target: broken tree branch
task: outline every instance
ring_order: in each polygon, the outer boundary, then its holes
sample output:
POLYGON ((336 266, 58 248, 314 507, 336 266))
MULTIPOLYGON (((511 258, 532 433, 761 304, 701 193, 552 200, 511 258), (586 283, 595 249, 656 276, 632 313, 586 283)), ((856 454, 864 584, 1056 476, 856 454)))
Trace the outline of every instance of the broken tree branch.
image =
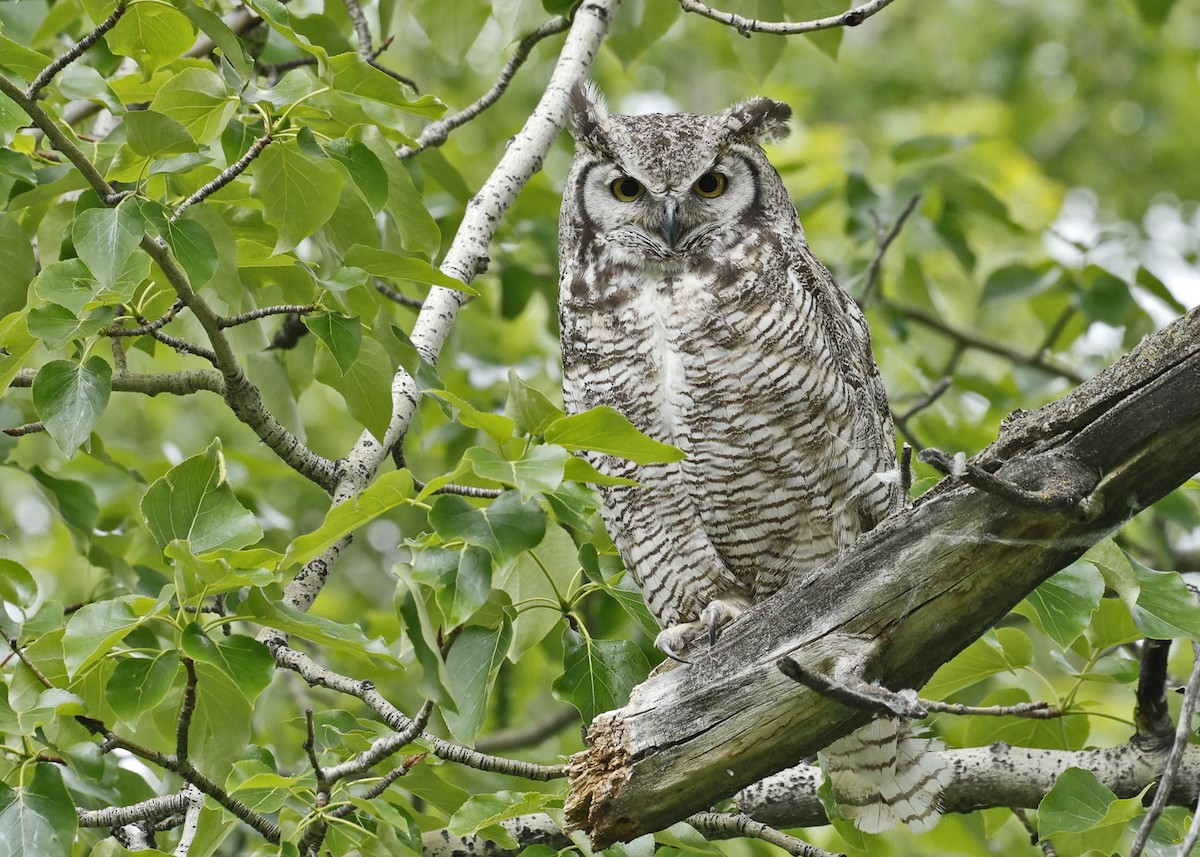
POLYGON ((891 517, 817 572, 795 581, 730 626, 714 647, 689 666, 666 665, 634 691, 626 707, 600 715, 589 729, 589 749, 572 757, 566 815, 569 827, 588 831, 594 848, 659 830, 809 755, 865 723, 872 716, 791 681, 774 666, 783 656, 827 674, 852 649, 861 652, 864 679, 895 688, 920 688, 937 669, 1006 614, 1024 595, 1145 507, 1162 498, 1200 469, 1200 308, 1144 341, 1135 351, 1064 398, 1040 410, 1013 414, 998 440, 973 460, 982 470, 1048 501, 1039 508, 950 479, 928 492, 911 509, 891 517))

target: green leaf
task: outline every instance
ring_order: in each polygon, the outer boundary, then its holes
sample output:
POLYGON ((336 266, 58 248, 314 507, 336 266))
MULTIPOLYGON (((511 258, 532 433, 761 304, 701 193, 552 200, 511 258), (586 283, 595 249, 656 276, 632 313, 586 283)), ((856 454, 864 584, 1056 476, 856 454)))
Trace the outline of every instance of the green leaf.
POLYGON ((27 326, 30 334, 41 340, 49 349, 59 349, 72 341, 89 337, 111 324, 116 315, 112 307, 101 307, 83 317, 57 304, 51 303, 32 308, 27 317, 27 326))
MULTIPOLYGON (((435 701, 442 709, 443 716, 455 710, 455 701, 449 690, 450 678, 440 651, 440 629, 435 628, 428 614, 422 594, 413 580, 400 576, 395 595, 396 608, 402 622, 405 634, 413 647, 413 651, 422 670, 420 690, 425 697, 435 701)), ((405 567, 400 565, 398 571, 405 567)))
POLYGON ((515 423, 504 415, 481 411, 457 395, 445 390, 426 390, 425 394, 447 403, 458 411, 458 422, 465 426, 482 430, 494 439, 498 445, 502 445, 513 437, 515 432, 515 423))
POLYGON ((1133 557, 1128 558, 1139 583, 1139 592, 1136 604, 1131 611, 1136 625, 1147 637, 1162 639, 1185 637, 1200 643, 1200 604, 1188 589, 1182 577, 1174 571, 1157 571, 1144 566, 1133 557))
POLYGON ((78 821, 72 798, 65 788, 58 767, 48 763, 37 763, 28 786, 14 790, 5 785, 0 785, 0 841, 4 854, 44 857, 71 857, 78 821))
POLYGON ((30 240, 18 223, 6 214, 0 213, 0 318, 25 307, 29 285, 37 273, 37 265, 30 240))
POLYGON ((563 673, 553 684, 554 697, 574 705, 579 711, 585 723, 590 723, 599 714, 624 705, 628 700, 631 689, 647 677, 650 666, 641 650, 630 640, 594 640, 568 627, 563 634, 563 673))
POLYGON ((371 655, 392 660, 381 638, 368 638, 358 626, 339 623, 325 618, 300 611, 282 602, 269 602, 261 589, 253 588, 241 606, 263 625, 303 639, 322 644, 341 652, 360 657, 371 655))
POLYGON ((361 340, 359 357, 346 373, 341 372, 333 355, 326 350, 318 351, 315 368, 316 378, 339 393, 345 402, 351 416, 380 440, 384 438, 392 417, 392 404, 391 387, 394 370, 392 360, 376 338, 370 337, 361 340))
POLYGON ((15 560, 0 557, 0 599, 8 603, 23 609, 32 606, 38 595, 38 587, 36 581, 25 567, 15 560))
POLYGON ((349 317, 329 312, 320 312, 301 316, 302 323, 330 350, 343 376, 351 368, 358 356, 362 341, 362 324, 357 316, 349 317))
POLYGON ((611 476, 601 473, 586 459, 578 455, 573 455, 566 462, 564 466, 564 480, 597 485, 625 485, 636 486, 640 484, 635 480, 617 476, 611 476))
POLYGON ((82 535, 89 536, 93 533, 99 516, 99 509, 95 493, 89 484, 81 481, 56 478, 35 465, 28 471, 37 481, 51 503, 58 511, 65 523, 82 535))
POLYGON ((43 300, 61 305, 76 313, 82 313, 85 305, 91 300, 100 287, 81 259, 75 258, 49 264, 40 272, 34 285, 34 292, 43 300))
POLYGON ((446 106, 434 96, 424 95, 415 100, 409 100, 407 87, 389 75, 373 67, 359 53, 344 53, 329 58, 327 65, 329 72, 328 82, 336 90, 356 97, 376 101, 391 107, 429 119, 439 119, 446 111, 446 106))
POLYGON ((197 146, 188 129, 171 117, 153 110, 141 110, 128 112, 124 120, 128 144, 134 152, 145 157, 156 157, 197 151, 197 146))
POLYGON ((1135 282, 1138 286, 1165 303, 1176 313, 1185 314, 1188 308, 1174 295, 1160 279, 1147 269, 1139 266, 1136 273, 1135 282))
POLYGON ((1065 650, 1088 626, 1092 616, 1098 607, 1105 588, 1102 576, 1095 566, 1085 561, 1076 561, 1041 584, 1027 599, 1035 614, 1040 627, 1065 650))
POLYGON ((1014 628, 1003 628, 992 632, 978 639, 953 659, 940 668, 922 690, 922 694, 933 699, 943 699, 990 676, 1003 672, 1013 672, 1017 669, 1028 664, 1032 654, 1032 645, 1022 632, 1014 628))
POLYGON ((177 59, 190 49, 195 39, 195 30, 186 16, 168 4, 144 2, 130 4, 124 15, 114 28, 104 38, 113 53, 132 58, 148 76, 161 67, 177 59))
POLYGON ((477 508, 464 498, 456 495, 441 495, 436 498, 429 513, 429 521, 445 540, 460 539, 466 543, 487 549, 498 564, 503 564, 518 554, 538 546, 545 534, 545 516, 538 502, 531 500, 522 502, 517 491, 507 491, 485 508, 477 508))
POLYGON ((517 488, 525 500, 538 493, 549 493, 555 491, 562 483, 565 462, 572 456, 564 449, 556 446, 538 445, 530 447, 517 461, 508 461, 494 451, 480 447, 472 447, 465 452, 464 458, 470 462, 476 474, 484 478, 517 488))
POLYGON ((414 488, 411 474, 406 470, 387 472, 356 496, 336 505, 328 511, 322 524, 313 532, 300 536, 290 544, 280 564, 281 569, 306 563, 322 553, 336 542, 346 537, 380 515, 412 500, 414 496, 414 488))
POLYGON ((426 260, 360 244, 349 247, 344 260, 346 265, 363 269, 372 275, 388 279, 401 280, 453 289, 474 295, 479 293, 458 280, 444 274, 426 260))
POLYGON ((80 671, 106 655, 112 647, 145 621, 146 617, 133 610, 136 596, 125 596, 121 598, 84 605, 70 617, 62 640, 65 666, 69 675, 73 677, 80 671))
POLYGON ((974 144, 978 139, 978 135, 973 134, 955 135, 956 136, 924 135, 909 139, 893 147, 892 158, 898 163, 936 157, 962 150, 974 144))
POLYGON ((156 93, 150 105, 151 109, 174 120, 183 126, 197 143, 211 143, 218 138, 236 111, 239 102, 221 77, 209 69, 190 67, 170 77, 156 93))
POLYGON ((479 834, 496 842, 503 848, 516 849, 520 847, 498 823, 503 820, 562 806, 563 798, 558 795, 535 792, 519 792, 503 790, 490 794, 480 794, 471 797, 456 811, 447 824, 447 828, 452 836, 468 836, 479 834))
POLYGON ((1140 590, 1140 584, 1126 553, 1110 539, 1104 539, 1094 545, 1083 555, 1082 559, 1093 563, 1100 571, 1104 579, 1105 585, 1115 591, 1124 603, 1132 609, 1136 603, 1140 590))
POLYGON ((211 664, 231 679, 249 704, 253 704, 259 695, 270 683, 275 670, 275 662, 265 645, 250 637, 237 635, 214 640, 205 633, 197 623, 192 622, 185 627, 181 637, 183 652, 195 661, 211 664))
POLYGON ((263 203, 263 220, 277 230, 277 240, 274 250, 276 254, 290 250, 328 221, 337 207, 342 184, 342 175, 337 168, 323 159, 313 158, 303 153, 296 141, 282 141, 268 146, 258 158, 250 192, 263 203))
POLYGON ((412 564, 412 579, 432 590, 446 627, 456 627, 466 622, 487 600, 491 592, 492 560, 487 551, 471 545, 458 552, 439 547, 431 547, 415 552, 412 564))
POLYGON ((69 456, 87 439, 108 402, 111 391, 111 367, 101 357, 95 356, 81 364, 65 360, 52 361, 42 366, 33 382, 32 389, 34 406, 38 416, 57 445, 69 456))
POLYGON ((52 60, 53 58, 33 50, 17 41, 0 36, 0 68, 13 73, 28 80, 33 80, 52 60))
POLYGON ((105 207, 86 209, 76 219, 72 228, 72 238, 79 257, 99 283, 105 286, 112 286, 143 237, 143 225, 133 206, 127 204, 112 208, 105 207))
POLYGON ((569 534, 562 527, 550 526, 537 550, 523 553, 507 568, 498 583, 519 611, 514 621, 514 636, 508 659, 515 663, 529 650, 540 643, 546 636, 563 622, 563 609, 559 599, 569 599, 573 582, 578 568, 578 550, 569 534))
POLYGON ((591 450, 629 459, 638 464, 679 461, 686 457, 683 452, 672 446, 652 439, 641 433, 619 412, 609 406, 602 406, 556 420, 545 429, 545 440, 571 450, 591 450))
POLYGON ((565 416, 564 412, 551 402, 549 398, 539 391, 523 382, 515 370, 509 370, 509 393, 504 412, 513 422, 518 432, 531 435, 541 435, 550 424, 565 416))
POLYGON ((173 0, 174 5, 181 9, 193 24, 207 35, 218 47, 221 55, 233 68, 242 80, 249 80, 253 69, 253 59, 248 55, 244 43, 218 15, 190 0, 173 0))
POLYGON ((1135 5, 1142 20, 1153 27, 1160 27, 1167 19, 1178 0, 1134 0, 1135 5))
POLYGON ((193 554, 201 554, 221 548, 241 548, 261 540, 263 532, 253 514, 239 502, 225 479, 225 465, 219 438, 214 440, 204 452, 186 459, 150 485, 142 499, 140 509, 154 538, 163 550, 175 539, 186 540, 193 554))
POLYGON ((455 641, 446 660, 446 668, 449 680, 449 690, 455 701, 457 713, 444 712, 443 716, 447 726, 458 742, 471 745, 485 720, 492 686, 511 644, 513 628, 505 621, 498 627, 490 628, 474 625, 465 628, 455 641))
POLYGON ((212 279, 217 270, 219 259, 218 252, 212 237, 206 228, 198 222, 190 219, 167 221, 161 235, 170 248, 173 255, 187 273, 189 282, 194 289, 200 289, 212 279))
POLYGON ((105 699, 116 714, 124 720, 131 721, 144 712, 152 710, 165 698, 173 683, 180 666, 177 654, 173 651, 165 651, 152 658, 131 657, 120 660, 105 686, 105 699))
POLYGON ((980 300, 981 304, 1013 298, 1027 299, 1046 290, 1057 281, 1058 274, 1057 270, 1045 271, 1019 263, 1004 266, 997 269, 988 276, 980 300))
POLYGON ((353 182, 374 213, 378 215, 388 200, 389 184, 388 172, 373 151, 361 142, 345 138, 339 138, 324 145, 325 151, 347 169, 353 182))
POLYGON ((1112 854, 1128 824, 1142 809, 1141 796, 1120 800, 1089 771, 1077 768, 1069 768, 1057 777, 1053 787, 1039 803, 1037 822, 1039 838, 1044 841, 1052 838, 1056 846, 1064 849, 1065 853, 1080 853, 1094 849, 1104 854, 1112 854))

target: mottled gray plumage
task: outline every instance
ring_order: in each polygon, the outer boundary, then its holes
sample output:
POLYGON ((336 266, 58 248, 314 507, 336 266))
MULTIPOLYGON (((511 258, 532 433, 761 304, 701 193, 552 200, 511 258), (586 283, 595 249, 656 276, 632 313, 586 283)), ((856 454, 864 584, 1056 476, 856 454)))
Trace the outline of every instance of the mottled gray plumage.
POLYGON ((649 436, 681 448, 688 457, 679 463, 636 466, 623 459, 593 453, 590 460, 602 473, 636 479, 643 487, 604 488, 604 520, 663 631, 658 643, 670 654, 828 559, 891 511, 898 501, 893 427, 864 318, 854 302, 810 251, 785 187, 759 143, 785 133, 791 108, 765 98, 752 99, 716 115, 611 116, 591 85, 575 90, 569 119, 579 147, 564 190, 560 227, 560 302, 565 402, 570 413, 609 404, 649 436))

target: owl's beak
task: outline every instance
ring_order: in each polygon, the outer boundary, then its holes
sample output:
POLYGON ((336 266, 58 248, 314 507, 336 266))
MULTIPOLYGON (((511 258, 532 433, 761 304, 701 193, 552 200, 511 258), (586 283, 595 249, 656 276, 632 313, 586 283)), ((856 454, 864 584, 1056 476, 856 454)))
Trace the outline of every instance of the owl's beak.
POLYGON ((672 195, 667 195, 664 200, 664 216, 662 228, 662 236, 668 245, 674 250, 679 236, 679 223, 677 219, 677 213, 678 199, 672 195))

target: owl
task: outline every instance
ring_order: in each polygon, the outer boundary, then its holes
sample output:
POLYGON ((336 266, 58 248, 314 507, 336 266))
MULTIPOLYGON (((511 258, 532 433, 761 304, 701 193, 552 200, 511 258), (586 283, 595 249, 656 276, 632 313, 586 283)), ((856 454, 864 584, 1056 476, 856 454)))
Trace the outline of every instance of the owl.
POLYGON ((603 488, 603 519, 661 628, 657 647, 676 660, 695 638, 714 640, 722 627, 790 581, 811 573, 889 513, 900 501, 892 421, 862 311, 813 255, 782 180, 760 145, 787 133, 790 107, 766 98, 749 99, 716 115, 662 114, 631 116, 609 114, 598 90, 590 83, 574 89, 568 119, 578 150, 566 180, 560 219, 560 315, 565 401, 569 413, 608 404, 643 432, 686 453, 683 461, 637 466, 624 459, 594 453, 590 460, 601 472, 639 482, 603 488))
MULTIPOLYGON (((565 184, 560 220, 560 315, 565 403, 569 413, 607 404, 621 412, 642 432, 686 453, 682 461, 638 466, 622 458, 591 452, 590 462, 604 474, 637 482, 603 487, 602 515, 614 542, 662 630, 655 645, 677 661, 698 638, 714 642, 722 627, 790 581, 810 575, 902 503, 892 421, 863 313, 809 249, 796 210, 760 144, 786 134, 791 108, 767 98, 754 98, 715 115, 613 115, 593 84, 574 89, 567 119, 578 148, 565 184)), ((916 737, 906 721, 878 720, 825 749, 822 758, 841 812, 871 833, 905 822, 917 832, 932 827, 949 772, 929 741, 916 737)))

